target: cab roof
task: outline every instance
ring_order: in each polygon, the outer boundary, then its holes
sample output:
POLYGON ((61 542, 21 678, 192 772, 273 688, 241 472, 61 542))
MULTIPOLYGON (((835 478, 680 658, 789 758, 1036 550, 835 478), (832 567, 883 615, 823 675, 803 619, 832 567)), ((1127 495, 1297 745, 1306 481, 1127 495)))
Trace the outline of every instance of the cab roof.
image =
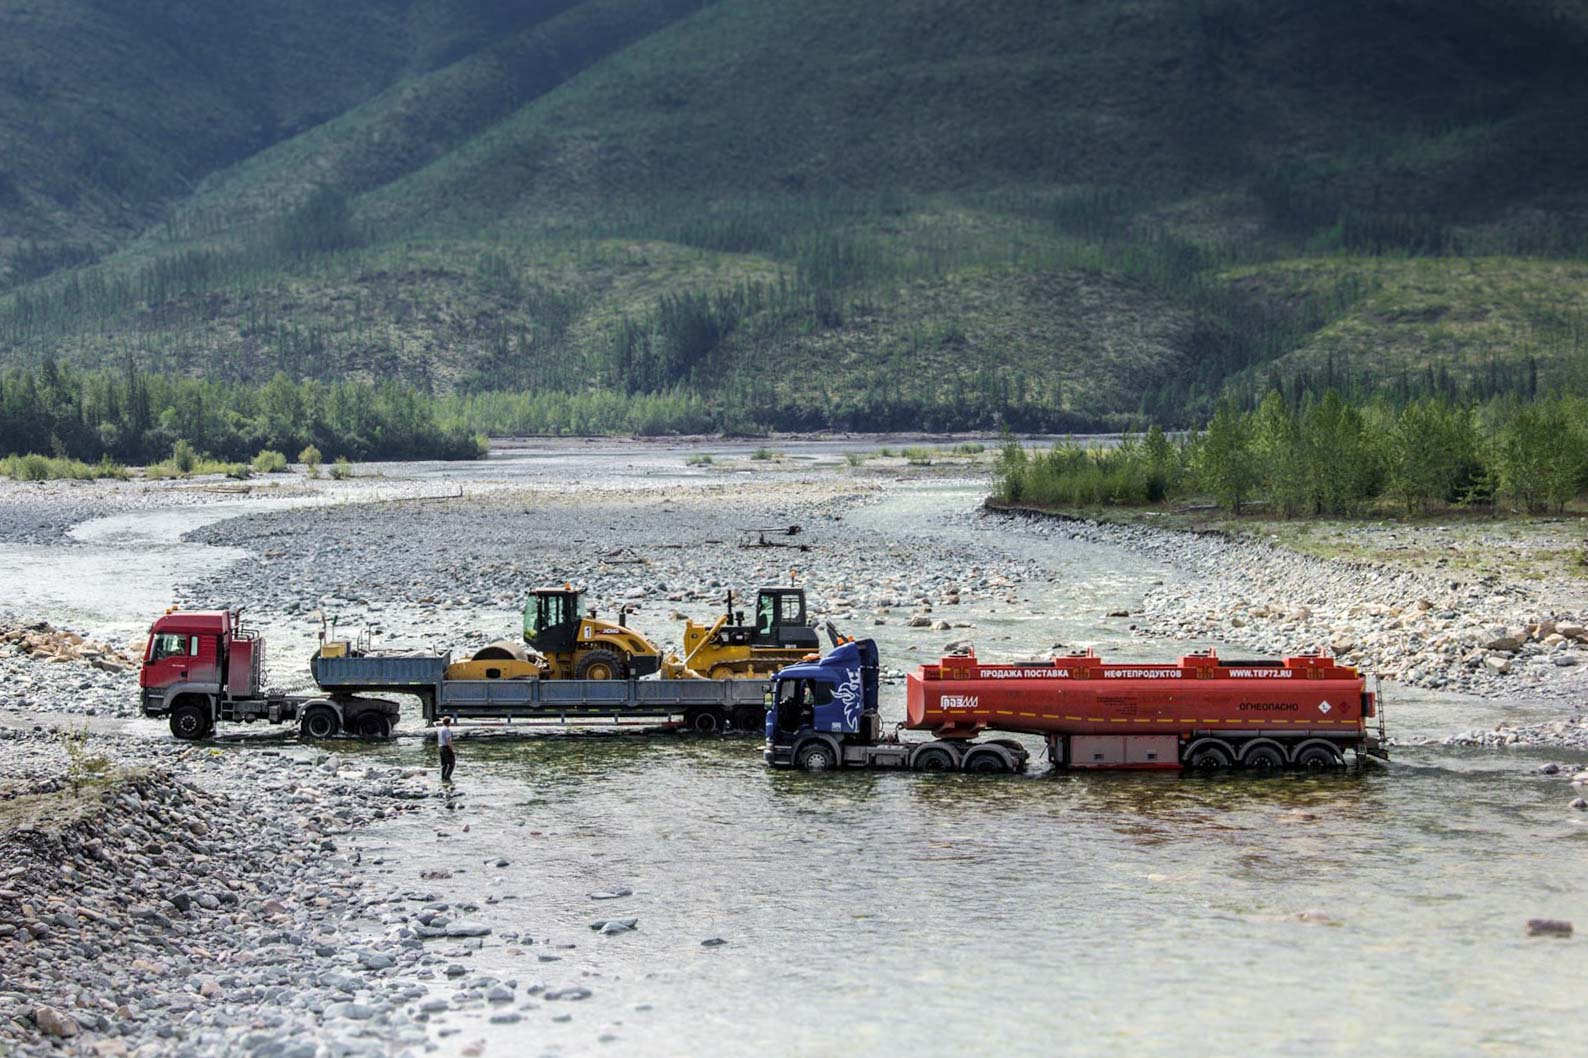
MULTIPOLYGON (((851 640, 835 647, 819 659, 797 663, 783 668, 775 674, 775 679, 809 679, 821 682, 840 683, 844 681, 848 671, 868 662, 859 642, 851 640)), ((875 648, 867 639, 866 643, 874 652, 875 648)), ((869 663, 875 664, 875 653, 869 663)))
POLYGON ((177 610, 163 614, 157 618, 151 631, 155 633, 198 633, 223 634, 232 630, 231 615, 228 611, 186 611, 177 610))

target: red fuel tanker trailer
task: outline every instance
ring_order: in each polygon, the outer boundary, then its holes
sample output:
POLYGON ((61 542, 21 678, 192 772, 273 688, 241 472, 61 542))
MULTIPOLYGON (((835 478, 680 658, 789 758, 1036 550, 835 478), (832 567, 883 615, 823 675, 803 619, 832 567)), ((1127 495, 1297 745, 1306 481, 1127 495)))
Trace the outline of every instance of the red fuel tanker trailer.
POLYGON ((1024 768, 1027 754, 1017 741, 976 739, 988 730, 1042 735, 1057 768, 1218 769, 1328 768, 1343 764, 1346 754, 1384 756, 1382 720, 1371 734, 1366 721, 1377 716, 1377 693, 1356 670, 1314 653, 1273 661, 1223 661, 1211 651, 1186 656, 1171 664, 1107 664, 1090 652, 1039 662, 987 664, 970 654, 950 655, 918 669, 907 678, 907 728, 933 732, 935 739, 908 742, 883 735, 877 712, 876 649, 869 640, 838 647, 820 660, 785 669, 776 676, 767 721, 767 761, 815 770, 846 766, 913 768, 919 770, 1009 771, 1024 768))
POLYGON ((940 739, 968 739, 989 728, 1045 735, 1054 765, 1073 768, 1306 768, 1329 767, 1342 763, 1346 752, 1382 754, 1382 732, 1370 734, 1366 721, 1377 714, 1377 693, 1355 669, 1314 653, 1274 661, 1224 661, 1211 651, 1184 656, 1172 664, 1107 664, 1090 652, 1039 663, 987 664, 968 654, 945 657, 936 665, 923 665, 907 679, 907 727, 934 731, 940 739))

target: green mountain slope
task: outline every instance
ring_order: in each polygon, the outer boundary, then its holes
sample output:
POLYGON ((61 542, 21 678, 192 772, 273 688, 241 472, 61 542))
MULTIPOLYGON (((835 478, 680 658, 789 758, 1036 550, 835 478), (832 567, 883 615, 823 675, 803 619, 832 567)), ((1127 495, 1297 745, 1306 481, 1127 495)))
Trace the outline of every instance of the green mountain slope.
MULTIPOLYGON (((1588 139, 1576 131, 1588 97, 1588 9, 1581 1, 1289 0, 1109 0, 849 3, 836 0, 581 0, 525 5, 459 0, 361 0, 326 12, 285 0, 222 16, 171 0, 138 21, 77 0, 72 31, 91 25, 95 78, 57 64, 83 105, 50 94, 49 120, 84 136, 112 137, 138 179, 120 182, 83 166, 84 149, 27 124, 29 90, 0 83, 0 136, 34 164, 0 163, 0 261, 15 289, 0 298, 0 361, 140 362, 154 368, 258 380, 271 374, 410 378, 438 389, 645 393, 682 386, 776 424, 1076 425, 1144 412, 1174 421, 1196 414, 1231 381, 1319 379, 1346 350, 1357 383, 1405 388, 1412 377, 1452 385, 1576 378, 1583 349, 1571 330, 1588 239, 1588 139), (1462 270, 1503 276, 1481 292, 1494 327, 1451 327, 1477 310, 1462 270), (182 63, 170 40, 222 40, 199 64, 182 63), (1431 282, 1450 306, 1437 316, 1416 307, 1431 282), (147 61, 167 78, 140 92, 147 61)), ((14 55, 38 58, 69 35, 30 4, 0 0, 14 55)))

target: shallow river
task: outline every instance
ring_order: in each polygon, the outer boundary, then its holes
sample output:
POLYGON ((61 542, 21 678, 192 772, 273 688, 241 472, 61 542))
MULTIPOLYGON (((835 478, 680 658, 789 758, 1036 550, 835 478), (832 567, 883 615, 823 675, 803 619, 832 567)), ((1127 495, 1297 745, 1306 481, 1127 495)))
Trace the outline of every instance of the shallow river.
MULTIPOLYGON (((1523 937, 1526 917, 1574 915, 1588 906, 1588 833, 1565 808, 1565 784, 1529 775, 1530 758, 1434 748, 1400 750, 1392 767, 1320 778, 1212 779, 1130 775, 987 777, 851 774, 812 777, 766 770, 751 742, 552 738, 464 746, 456 824, 438 833, 433 815, 366 836, 366 857, 454 901, 510 893, 513 898, 478 912, 496 926, 580 947, 565 953, 537 944, 515 958, 487 948, 478 965, 500 975, 594 989, 585 1004, 547 1003, 514 1027, 469 1025, 456 1041, 489 1040, 487 1053, 588 1052, 593 1032, 613 1035, 613 1050, 640 1055, 1013 1054, 1566 1054, 1586 1028, 1571 946, 1523 937), (612 938, 589 933, 591 919, 637 914, 640 930, 612 938), (445 882, 419 883, 419 869, 446 864, 466 869, 445 882), (621 885, 634 897, 596 904, 587 894, 621 885)), ((1152 581, 1176 575, 1107 547, 1017 540, 1009 546, 1042 559, 1055 577, 1010 614, 977 614, 977 636, 1015 652, 1093 641, 1105 655, 1172 658, 1191 645, 1130 639, 1097 615, 1136 600, 1152 581)), ((1394 735, 1442 735, 1487 718, 1484 702, 1388 690, 1394 735)), ((870 507, 853 519, 900 534, 972 532, 932 525, 930 510, 972 501, 966 489, 929 487, 870 507)), ((903 630, 879 628, 884 659, 916 661, 903 630)), ((412 743, 378 754, 409 762, 426 758, 412 743)), ((902 719, 902 687, 888 687, 888 719, 902 719)))
MULTIPOLYGON (((584 1002, 536 1002, 514 1026, 448 1014, 447 1052, 485 1039, 485 1054, 762 1055, 1233 1055, 1562 1055, 1577 1052, 1587 1026, 1578 972, 1583 942, 1526 939, 1527 917, 1588 917, 1588 829, 1565 807, 1570 787, 1530 774, 1542 757, 1429 747, 1397 749, 1391 766, 1322 777, 1266 778, 1048 774, 1035 739, 1033 773, 1020 778, 881 774, 810 776, 767 770, 749 739, 557 737, 463 741, 454 811, 422 811, 351 837, 373 877, 480 908, 465 916, 536 938, 516 956, 491 943, 467 962, 485 973, 593 991, 584 1002), (597 917, 637 915, 639 930, 606 938, 586 928, 597 917), (627 899, 594 903, 588 894, 620 886, 634 891, 627 899), (441 866, 453 877, 422 882, 419 872, 441 866)), ((1095 643, 1105 656, 1166 659, 1199 645, 1137 639, 1101 615, 1177 574, 1106 546, 996 535, 934 516, 975 502, 973 487, 929 484, 900 488, 850 520, 896 535, 902 548, 918 535, 949 536, 1041 561, 1052 577, 1000 612, 972 609, 976 640, 1008 652, 1045 652, 1054 642, 1095 643)), ((1389 688, 1386 707, 1392 736, 1441 735, 1493 720, 1485 702, 1389 688)), ((877 630, 885 664, 906 668, 928 658, 920 637, 893 624, 877 630)), ((369 763, 431 763, 435 751, 409 739, 381 748, 334 747, 369 763)), ((902 719, 902 685, 886 686, 887 719, 902 719)))

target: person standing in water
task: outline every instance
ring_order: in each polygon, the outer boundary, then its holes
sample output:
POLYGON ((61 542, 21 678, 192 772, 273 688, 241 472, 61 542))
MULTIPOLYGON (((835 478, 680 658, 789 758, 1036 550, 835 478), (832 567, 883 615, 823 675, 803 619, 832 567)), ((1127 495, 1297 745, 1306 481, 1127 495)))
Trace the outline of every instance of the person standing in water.
POLYGON ((441 726, 437 731, 437 739, 440 750, 441 764, 441 781, 449 784, 457 761, 453 745, 452 717, 448 716, 441 719, 441 726))

